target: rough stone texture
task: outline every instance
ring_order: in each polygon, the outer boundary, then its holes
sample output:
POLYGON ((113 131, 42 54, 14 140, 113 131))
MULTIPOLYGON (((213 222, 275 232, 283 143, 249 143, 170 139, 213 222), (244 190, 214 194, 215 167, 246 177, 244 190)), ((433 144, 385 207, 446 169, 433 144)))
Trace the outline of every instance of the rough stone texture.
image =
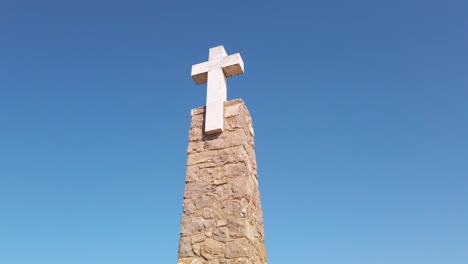
POLYGON ((264 236, 263 215, 261 209, 257 170, 254 147, 254 134, 250 115, 242 100, 232 100, 224 103, 224 133, 213 135, 209 135, 203 132, 205 107, 193 109, 187 150, 188 154, 182 218, 181 223, 181 236, 179 244, 178 264, 235 264, 239 263, 266 264, 266 253, 264 243, 264 236))

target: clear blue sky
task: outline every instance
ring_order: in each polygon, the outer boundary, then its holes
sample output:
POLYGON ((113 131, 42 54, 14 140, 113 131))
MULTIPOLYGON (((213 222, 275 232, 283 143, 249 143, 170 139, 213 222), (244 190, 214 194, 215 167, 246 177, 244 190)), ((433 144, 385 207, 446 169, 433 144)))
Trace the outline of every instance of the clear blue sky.
POLYGON ((302 263, 345 264, 467 264, 468 258, 468 6, 467 0, 317 1, 64 1, 0 0, 0 264, 113 264, 176 263, 177 256, 190 110, 205 104, 206 86, 196 86, 190 76, 190 65, 205 61, 210 47, 223 44, 229 53, 241 52, 245 63, 245 74, 228 80, 228 99, 243 98, 253 116, 269 264, 302 263))

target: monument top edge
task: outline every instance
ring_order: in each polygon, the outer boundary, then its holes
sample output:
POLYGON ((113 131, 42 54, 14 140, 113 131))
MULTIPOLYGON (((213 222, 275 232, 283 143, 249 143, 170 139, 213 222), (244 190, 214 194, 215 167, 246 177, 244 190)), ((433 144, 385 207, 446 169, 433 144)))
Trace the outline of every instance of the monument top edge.
MULTIPOLYGON (((236 99, 230 100, 229 101, 225 101, 224 104, 226 106, 231 106, 237 104, 241 104, 245 106, 245 102, 240 98, 236 99)), ((202 107, 199 107, 191 109, 191 116, 201 114, 205 112, 205 106, 200 106, 202 107)))

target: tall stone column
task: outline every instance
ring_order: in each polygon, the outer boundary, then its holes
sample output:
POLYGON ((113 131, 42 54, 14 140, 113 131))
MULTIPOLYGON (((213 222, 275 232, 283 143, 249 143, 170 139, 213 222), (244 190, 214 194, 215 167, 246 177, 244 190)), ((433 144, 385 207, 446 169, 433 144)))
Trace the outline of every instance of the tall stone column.
POLYGON ((258 185, 258 179, 254 147, 254 133, 249 112, 242 99, 224 102, 224 132, 213 135, 208 135, 203 132, 205 107, 193 109, 191 113, 191 122, 188 147, 188 155, 183 205, 183 213, 181 223, 181 234, 178 255, 178 264, 238 264, 243 263, 266 264, 266 253, 264 243, 264 227, 258 185))

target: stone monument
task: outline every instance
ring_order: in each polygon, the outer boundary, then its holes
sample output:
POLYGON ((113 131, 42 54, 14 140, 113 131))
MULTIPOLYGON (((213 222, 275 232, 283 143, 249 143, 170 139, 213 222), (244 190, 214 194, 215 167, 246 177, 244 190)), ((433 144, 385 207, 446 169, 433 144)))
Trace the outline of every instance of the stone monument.
POLYGON ((241 99, 226 102, 226 78, 243 73, 244 67, 240 53, 228 56, 223 46, 209 49, 209 61, 192 66, 192 77, 197 84, 207 83, 207 98, 206 107, 192 109, 187 153, 188 153, 182 216, 178 256, 178 264, 238 264, 243 263, 266 264, 266 254, 264 242, 264 227, 258 185, 258 179, 254 146, 254 133, 250 113, 241 99))

